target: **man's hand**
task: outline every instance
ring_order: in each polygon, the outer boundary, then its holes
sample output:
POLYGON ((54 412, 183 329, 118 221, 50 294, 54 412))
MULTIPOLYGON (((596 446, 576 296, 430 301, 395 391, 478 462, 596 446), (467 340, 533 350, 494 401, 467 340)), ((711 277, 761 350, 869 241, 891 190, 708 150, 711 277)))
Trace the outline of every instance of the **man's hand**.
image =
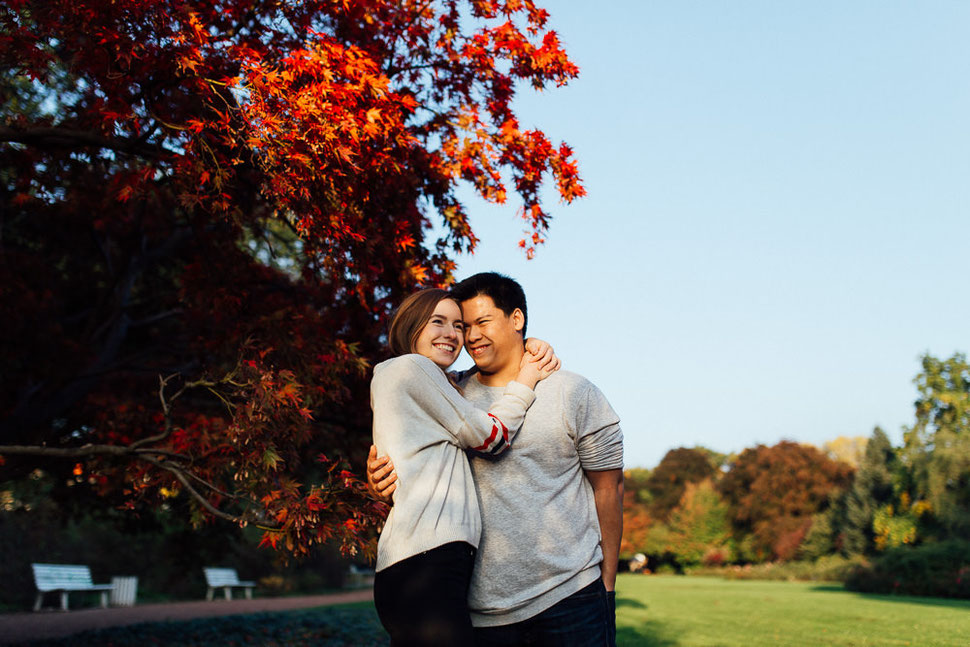
POLYGON ((371 445, 367 462, 367 489, 376 498, 390 505, 393 501, 391 496, 397 487, 397 476, 393 464, 388 456, 377 457, 376 446, 371 445))

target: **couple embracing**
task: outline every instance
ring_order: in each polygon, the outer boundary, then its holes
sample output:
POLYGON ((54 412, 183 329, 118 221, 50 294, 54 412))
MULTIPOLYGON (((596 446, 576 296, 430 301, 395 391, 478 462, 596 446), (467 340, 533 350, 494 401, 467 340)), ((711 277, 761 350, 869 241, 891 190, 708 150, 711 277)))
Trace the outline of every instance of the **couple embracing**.
POLYGON ((371 386, 375 447, 368 462, 368 480, 379 495, 392 497, 393 505, 379 539, 375 583, 375 605, 394 646, 497 646, 526 645, 593 647, 615 645, 615 582, 622 525, 622 434, 617 416, 601 392, 582 376, 563 370, 547 343, 526 338, 527 309, 524 292, 516 281, 496 273, 482 273, 462 281, 450 291, 427 289, 407 297, 393 317, 388 340, 394 357, 376 366, 371 386), (476 366, 467 372, 446 373, 465 346, 476 366))

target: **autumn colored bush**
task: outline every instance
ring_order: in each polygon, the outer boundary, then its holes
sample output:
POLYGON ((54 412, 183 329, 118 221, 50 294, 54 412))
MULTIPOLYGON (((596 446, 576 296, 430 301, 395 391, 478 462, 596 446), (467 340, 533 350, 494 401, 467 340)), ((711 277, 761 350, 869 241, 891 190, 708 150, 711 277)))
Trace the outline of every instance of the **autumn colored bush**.
POLYGON ((680 568, 703 563, 721 563, 733 561, 735 552, 731 535, 727 506, 715 490, 712 481, 708 479, 697 483, 687 483, 679 504, 670 512, 667 521, 653 525, 647 535, 644 550, 649 556, 672 559, 680 568))

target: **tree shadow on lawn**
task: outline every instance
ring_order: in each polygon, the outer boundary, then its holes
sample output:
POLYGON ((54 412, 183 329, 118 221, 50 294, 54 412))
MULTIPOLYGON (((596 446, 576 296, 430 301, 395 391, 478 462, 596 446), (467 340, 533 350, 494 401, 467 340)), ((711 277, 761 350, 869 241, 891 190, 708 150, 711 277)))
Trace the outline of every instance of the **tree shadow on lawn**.
MULTIPOLYGON (((617 647, 675 647, 679 644, 670 630, 666 629, 661 622, 654 620, 648 620, 635 626, 617 624, 617 647)), ((638 599, 616 596, 616 608, 647 609, 647 605, 638 599)))
POLYGON ((647 605, 640 601, 635 599, 617 596, 616 599, 616 606, 619 610, 619 608, 627 607, 641 609, 646 609, 647 605))
POLYGON ((827 584, 810 587, 812 591, 845 593, 865 599, 892 602, 896 602, 970 610, 970 600, 951 598, 905 595, 868 593, 849 590, 838 584, 827 584))
POLYGON ((635 627, 627 626, 617 626, 616 647, 675 647, 679 644, 674 636, 660 622, 651 620, 635 627))

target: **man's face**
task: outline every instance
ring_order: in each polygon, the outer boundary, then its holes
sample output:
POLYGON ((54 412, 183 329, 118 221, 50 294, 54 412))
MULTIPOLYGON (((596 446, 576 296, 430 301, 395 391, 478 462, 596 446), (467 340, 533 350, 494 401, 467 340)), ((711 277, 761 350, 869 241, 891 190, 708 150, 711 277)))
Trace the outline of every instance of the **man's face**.
POLYGON ((494 374, 513 366, 517 369, 523 350, 523 338, 521 332, 524 325, 524 317, 520 309, 516 309, 508 316, 495 305, 491 297, 482 294, 462 302, 463 317, 465 324, 465 347, 480 371, 486 374, 494 374))

